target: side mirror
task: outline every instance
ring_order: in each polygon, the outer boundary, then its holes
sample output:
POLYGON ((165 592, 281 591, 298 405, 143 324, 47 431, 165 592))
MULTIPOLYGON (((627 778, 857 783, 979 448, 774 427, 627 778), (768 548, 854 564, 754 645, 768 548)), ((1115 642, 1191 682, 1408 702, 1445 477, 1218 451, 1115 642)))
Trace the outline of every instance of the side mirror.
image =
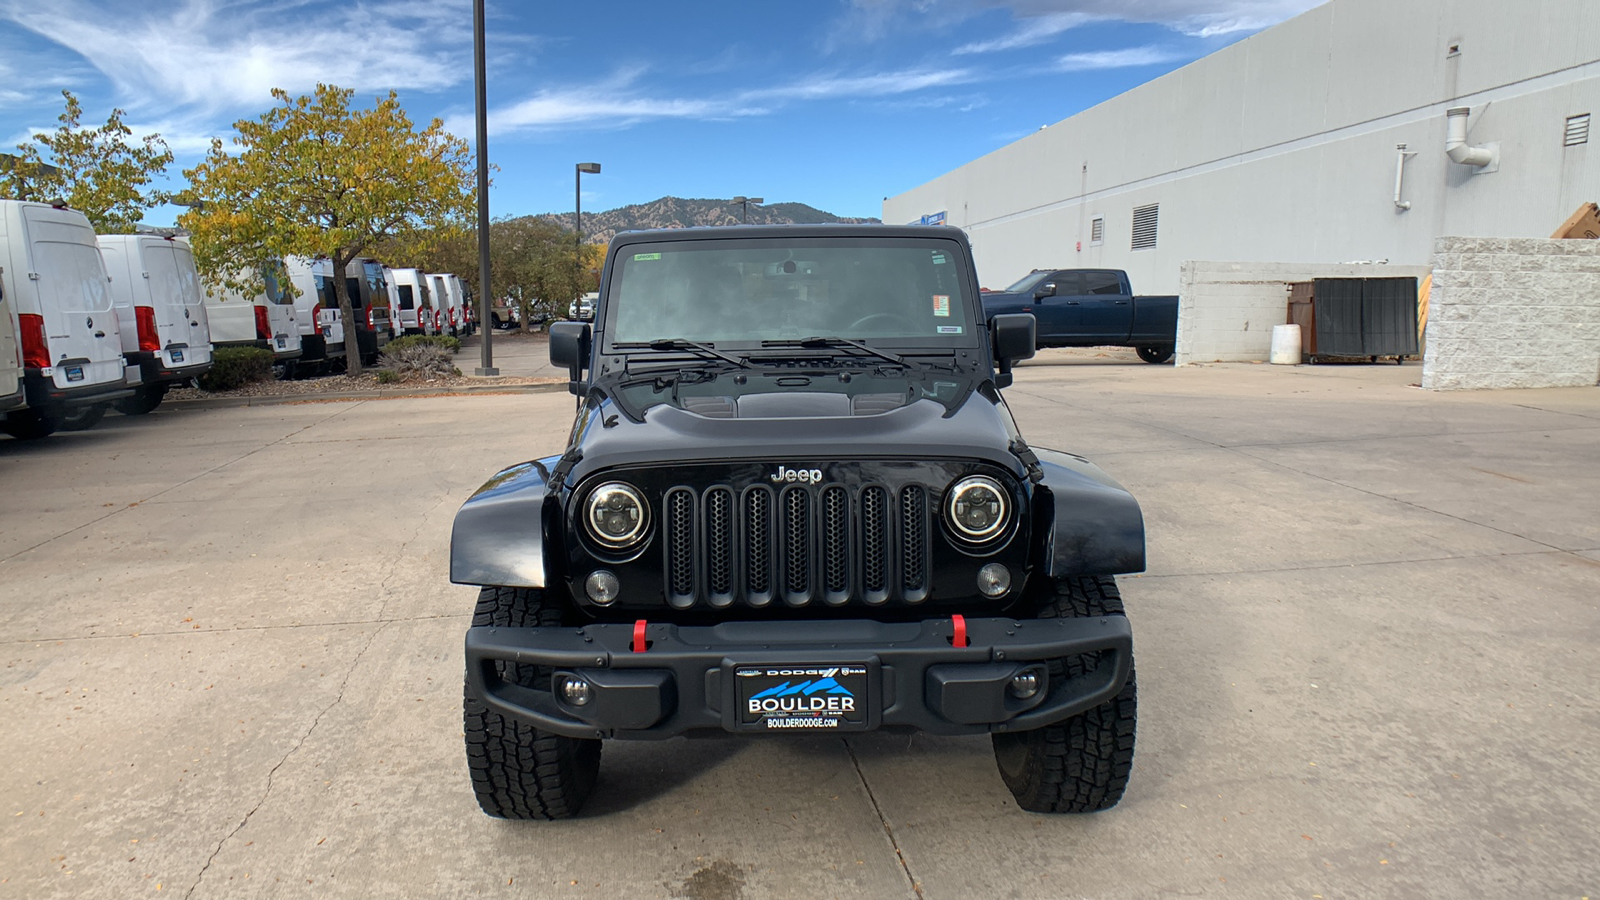
POLYGON ((1056 295, 1057 287, 1054 282, 1043 284, 1034 291, 1034 299, 1040 299, 1056 295))
POLYGON ((1009 387, 1012 382, 1011 368, 1014 363, 1034 357, 1036 347, 1037 319, 1031 314, 1005 314, 994 316, 990 323, 991 336, 998 372, 995 378, 996 387, 1009 387))
POLYGON ((583 370, 588 366, 591 341, 591 328, 587 323, 571 322, 560 322, 549 326, 549 351, 552 364, 558 367, 566 368, 569 372, 569 392, 579 395, 582 390, 581 379, 583 370))

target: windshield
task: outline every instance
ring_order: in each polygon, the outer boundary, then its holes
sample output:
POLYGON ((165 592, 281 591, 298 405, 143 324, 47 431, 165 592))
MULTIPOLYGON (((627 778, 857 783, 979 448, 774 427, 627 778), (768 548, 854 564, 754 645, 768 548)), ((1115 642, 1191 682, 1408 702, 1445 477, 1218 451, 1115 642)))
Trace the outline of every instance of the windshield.
POLYGON ((973 318, 960 245, 944 239, 849 237, 660 242, 625 246, 615 259, 606 315, 611 342, 622 345, 670 338, 724 345, 796 340, 813 336, 833 336, 882 341, 894 346, 964 347, 972 343, 973 318))
POLYGON ((1022 293, 1031 291, 1051 273, 1047 271, 1034 271, 1003 290, 1007 293, 1022 293))

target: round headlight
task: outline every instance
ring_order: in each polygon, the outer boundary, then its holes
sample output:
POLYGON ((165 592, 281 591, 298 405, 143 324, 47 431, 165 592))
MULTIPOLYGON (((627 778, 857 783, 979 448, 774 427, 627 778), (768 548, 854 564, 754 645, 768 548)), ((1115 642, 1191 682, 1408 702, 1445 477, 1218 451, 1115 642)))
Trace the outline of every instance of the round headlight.
POLYGON ((620 482, 611 482, 599 486, 590 493, 586 509, 586 520, 590 535, 609 548, 619 549, 628 547, 643 539, 648 527, 648 509, 640 492, 631 486, 620 482))
POLYGON ((997 536, 1006 526, 1009 513, 1009 501, 1004 488, 994 479, 983 476, 971 476, 957 481, 949 491, 946 508, 949 522, 958 535, 970 541, 981 542, 997 536))

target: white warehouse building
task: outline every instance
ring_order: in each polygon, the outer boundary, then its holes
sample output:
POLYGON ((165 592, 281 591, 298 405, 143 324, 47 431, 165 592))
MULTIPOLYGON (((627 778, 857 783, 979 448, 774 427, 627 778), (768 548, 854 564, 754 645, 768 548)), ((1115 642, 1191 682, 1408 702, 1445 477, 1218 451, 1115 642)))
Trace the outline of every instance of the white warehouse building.
POLYGON ((1109 267, 1126 269, 1139 293, 1177 293, 1185 260, 1327 263, 1385 260, 1397 266, 1428 266, 1438 236, 1546 238, 1583 203, 1600 199, 1600 137, 1591 131, 1591 114, 1600 109, 1600 0, 1334 0, 1047 128, 884 202, 883 221, 901 223, 939 217, 969 232, 983 285, 998 290, 1036 267, 1109 267))

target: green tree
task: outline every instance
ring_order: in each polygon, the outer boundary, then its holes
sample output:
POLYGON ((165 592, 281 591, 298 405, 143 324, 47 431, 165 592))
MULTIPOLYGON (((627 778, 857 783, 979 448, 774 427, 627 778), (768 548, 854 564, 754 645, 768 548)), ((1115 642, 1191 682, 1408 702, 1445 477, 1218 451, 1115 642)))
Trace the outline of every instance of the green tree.
POLYGON ((73 93, 64 90, 65 106, 56 131, 38 134, 19 145, 17 158, 0 172, 0 194, 14 199, 47 202, 62 201, 85 214, 99 233, 129 232, 143 218, 143 211, 165 200, 165 194, 147 187, 164 173, 174 156, 159 134, 151 134, 131 143, 132 130, 123 123, 124 111, 114 107, 104 125, 96 128, 82 126, 83 107, 73 93))
MULTIPOLYGON (((409 119, 392 91, 369 109, 351 109, 352 91, 320 83, 312 96, 293 97, 279 88, 272 92, 280 104, 257 119, 235 122, 237 154, 231 154, 215 139, 205 160, 185 173, 190 182, 189 194, 203 204, 179 219, 190 230, 197 261, 208 278, 248 292, 260 290, 253 273, 264 262, 282 256, 327 257, 332 261, 335 293, 344 323, 356 323, 343 274, 351 261, 397 239, 425 248, 433 223, 464 220, 473 203, 473 172, 467 142, 446 132, 439 118, 420 131, 409 119)), ((346 357, 353 373, 361 370, 356 327, 345 327, 346 357)))

